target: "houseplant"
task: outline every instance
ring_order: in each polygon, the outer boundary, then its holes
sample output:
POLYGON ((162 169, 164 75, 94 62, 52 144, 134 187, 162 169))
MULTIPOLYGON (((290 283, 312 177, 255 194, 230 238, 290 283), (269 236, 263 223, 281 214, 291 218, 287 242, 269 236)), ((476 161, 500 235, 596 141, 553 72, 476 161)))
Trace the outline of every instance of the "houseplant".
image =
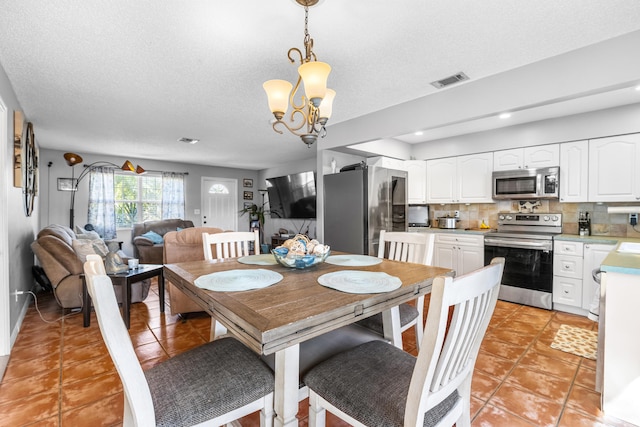
MULTIPOLYGON (((257 220, 259 223, 259 227, 260 241, 262 245, 265 245, 264 238, 264 232, 265 214, 269 214, 269 210, 265 210, 265 205, 269 202, 264 202, 259 206, 256 204, 247 205, 242 209, 238 212, 243 216, 248 213, 249 219, 253 221, 257 220)), ((260 248, 262 252, 268 252, 264 248, 260 248)))

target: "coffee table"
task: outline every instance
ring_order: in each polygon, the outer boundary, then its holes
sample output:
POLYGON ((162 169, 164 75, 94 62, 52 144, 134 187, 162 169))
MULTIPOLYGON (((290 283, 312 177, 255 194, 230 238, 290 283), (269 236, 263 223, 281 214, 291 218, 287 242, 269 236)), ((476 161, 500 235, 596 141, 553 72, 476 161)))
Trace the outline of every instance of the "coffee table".
MULTIPOLYGON (((115 274, 108 274, 114 285, 120 285, 122 290, 122 295, 123 319, 127 328, 131 327, 130 326, 131 284, 154 277, 158 277, 158 285, 160 312, 164 312, 164 286, 163 265, 149 264, 140 264, 138 268, 115 274)), ((83 327, 90 327, 91 299, 86 284, 84 275, 82 275, 83 289, 83 327)))

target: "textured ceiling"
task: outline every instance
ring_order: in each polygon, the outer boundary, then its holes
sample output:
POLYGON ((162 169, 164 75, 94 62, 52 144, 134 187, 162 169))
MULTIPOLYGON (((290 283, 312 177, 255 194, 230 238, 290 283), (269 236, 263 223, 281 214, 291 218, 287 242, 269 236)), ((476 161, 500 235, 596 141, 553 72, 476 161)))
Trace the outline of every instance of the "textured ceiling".
MULTIPOLYGON (((276 77, 294 81, 296 69, 285 57, 289 47, 302 48, 304 12, 293 0, 198 1, 142 0, 58 0, 54 2, 0 0, 0 59, 27 118, 34 123, 38 143, 45 148, 92 153, 126 153, 127 157, 161 159, 190 163, 260 169, 311 157, 315 148, 307 149, 296 136, 273 133, 262 82, 276 77), (181 137, 199 138, 196 146, 176 142, 181 137)), ((358 125, 358 119, 383 109, 401 108, 401 104, 437 93, 429 83, 463 70, 472 80, 459 85, 473 85, 490 76, 640 30, 640 0, 493 0, 399 1, 377 0, 324 0, 310 10, 309 28, 318 58, 333 66, 328 85, 338 91, 330 124, 358 125)), ((429 123, 429 132, 420 138, 398 134, 399 140, 414 143, 497 126, 461 118, 461 123, 429 123)), ((347 144, 371 140, 371 134, 358 137, 356 128, 347 144)), ((607 105, 634 102, 626 97, 624 101, 607 100, 607 105)), ((467 100, 480 106, 485 100, 474 98, 467 100)), ((570 110, 557 108, 554 116, 570 110)))

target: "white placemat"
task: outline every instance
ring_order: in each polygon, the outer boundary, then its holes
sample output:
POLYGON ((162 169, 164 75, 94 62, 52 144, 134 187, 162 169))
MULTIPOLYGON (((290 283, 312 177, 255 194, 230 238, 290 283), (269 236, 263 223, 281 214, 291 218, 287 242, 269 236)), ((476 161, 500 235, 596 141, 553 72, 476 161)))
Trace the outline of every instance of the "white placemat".
POLYGON ((272 254, 259 254, 257 255, 251 255, 238 258, 237 261, 243 264, 260 265, 276 265, 277 262, 272 254))
POLYGON ((350 254, 346 255, 339 255, 329 256, 324 262, 335 265, 348 266, 370 266, 378 264, 382 262, 382 259, 376 257, 365 255, 350 254))
POLYGON ((403 284, 399 278, 383 272, 375 272, 352 270, 345 270, 325 274, 319 277, 318 281, 321 285, 344 292, 361 294, 370 293, 380 293, 392 291, 400 287, 403 284))
POLYGON ((198 277, 194 282, 196 286, 207 290, 227 292, 236 291, 242 291, 267 287, 279 282, 283 279, 282 275, 274 271, 263 269, 239 269, 213 273, 198 277))

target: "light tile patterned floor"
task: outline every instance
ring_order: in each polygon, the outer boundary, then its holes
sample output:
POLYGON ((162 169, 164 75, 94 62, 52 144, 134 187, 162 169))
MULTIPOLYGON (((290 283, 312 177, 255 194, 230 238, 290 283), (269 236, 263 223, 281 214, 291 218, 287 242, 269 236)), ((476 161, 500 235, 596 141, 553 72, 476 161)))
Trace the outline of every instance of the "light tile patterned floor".
MULTIPOLYGON (((604 417, 598 408, 600 395, 595 390, 595 361, 549 348, 555 334, 561 324, 596 330, 597 325, 583 317, 528 307, 499 301, 476 365, 472 390, 472 425, 477 427, 552 426, 630 426, 622 422, 604 417)), ((90 328, 83 328, 81 315, 75 314, 62 320, 45 323, 37 313, 32 302, 15 344, 5 375, 0 386, 0 424, 10 426, 121 426, 123 397, 121 384, 103 342, 94 316, 90 328)), ((130 332, 139 359, 145 369, 208 340, 210 322, 206 315, 191 317, 184 321, 166 311, 164 315, 159 314, 157 287, 152 285, 152 290, 145 302, 133 305, 130 332)), ((39 294, 39 307, 46 319, 56 319, 63 314, 51 294, 39 294)), ((412 329, 404 334, 405 349, 415 355, 415 340, 412 329)), ((307 401, 300 403, 300 426, 307 426, 307 401)), ((242 426, 258 426, 258 416, 254 415, 241 420, 242 426)), ((329 414, 327 426, 347 426, 329 414)))

